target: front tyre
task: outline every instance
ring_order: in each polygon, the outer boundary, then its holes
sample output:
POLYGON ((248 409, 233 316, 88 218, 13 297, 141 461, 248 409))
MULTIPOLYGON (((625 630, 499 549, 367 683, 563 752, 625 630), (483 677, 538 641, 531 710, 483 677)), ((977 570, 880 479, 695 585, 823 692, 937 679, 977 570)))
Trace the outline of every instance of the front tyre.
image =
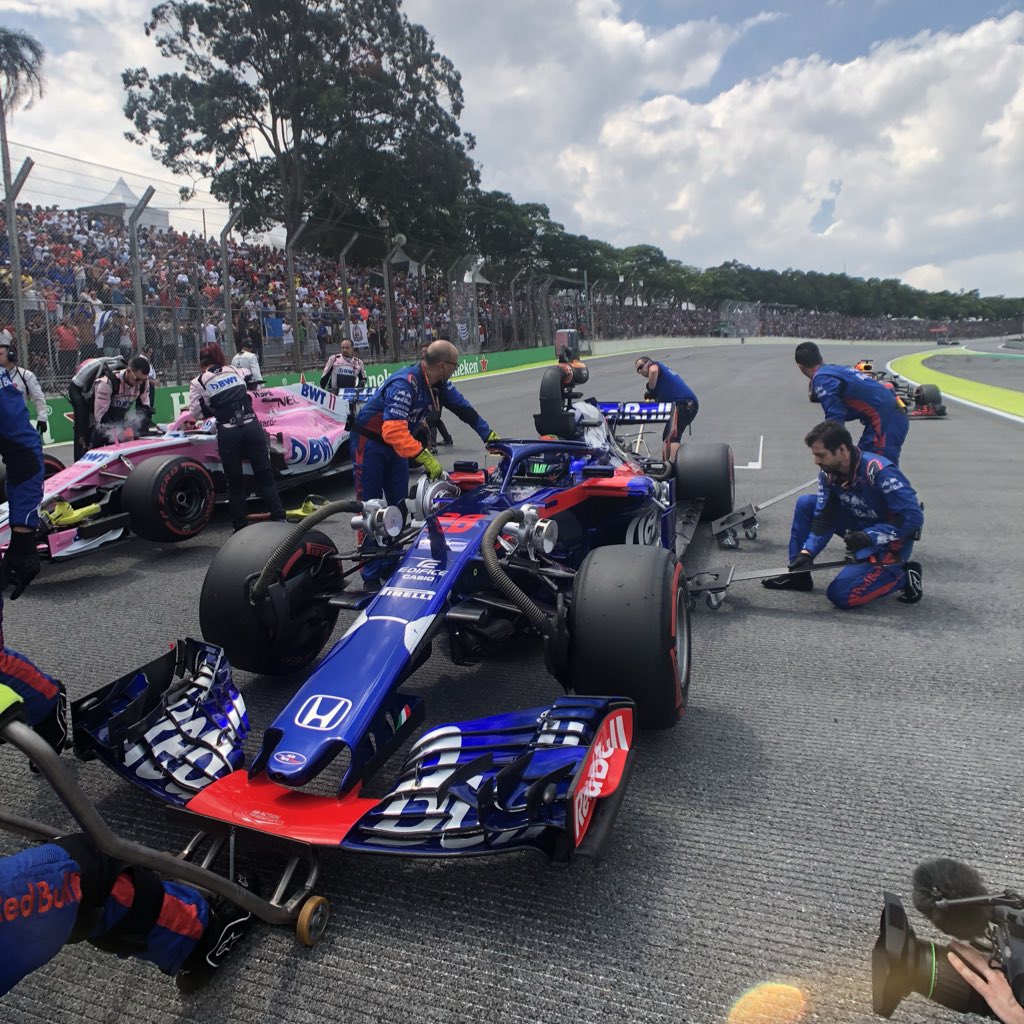
POLYGON ((637 705, 637 723, 641 728, 664 729, 675 725, 685 708, 691 671, 691 647, 687 591, 682 566, 671 552, 657 547, 609 546, 588 553, 575 577, 569 620, 570 639, 569 682, 576 694, 630 697, 637 705))
POLYGON ((204 639, 223 648, 231 665, 254 673, 274 675, 287 674, 312 663, 329 639, 340 612, 327 604, 323 593, 343 587, 334 541, 317 530, 309 530, 294 544, 270 590, 278 587, 273 601, 268 597, 255 606, 251 600, 251 589, 271 557, 296 528, 290 524, 261 521, 234 534, 216 554, 207 571, 200 597, 200 625, 204 639))
POLYGON ((174 543, 194 537, 206 527, 214 511, 215 493, 212 477, 202 464, 185 455, 149 459, 136 466, 127 477, 121 491, 121 507, 130 515, 132 530, 144 539, 157 542, 174 543))

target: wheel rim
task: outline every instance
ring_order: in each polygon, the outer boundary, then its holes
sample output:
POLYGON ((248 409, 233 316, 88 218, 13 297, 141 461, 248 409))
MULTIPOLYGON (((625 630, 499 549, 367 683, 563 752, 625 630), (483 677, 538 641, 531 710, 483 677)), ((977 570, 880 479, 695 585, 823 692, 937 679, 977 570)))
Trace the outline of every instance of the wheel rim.
POLYGON ((690 667, 691 653, 688 641, 689 633, 687 628, 688 596, 683 586, 678 586, 676 590, 675 613, 675 634, 673 638, 673 661, 675 665, 678 686, 685 702, 688 685, 687 681, 690 667))
POLYGON ((188 477, 177 483, 170 497, 170 511, 174 518, 183 523, 192 523, 203 518, 208 500, 208 493, 207 488, 203 486, 204 481, 197 477, 188 477))

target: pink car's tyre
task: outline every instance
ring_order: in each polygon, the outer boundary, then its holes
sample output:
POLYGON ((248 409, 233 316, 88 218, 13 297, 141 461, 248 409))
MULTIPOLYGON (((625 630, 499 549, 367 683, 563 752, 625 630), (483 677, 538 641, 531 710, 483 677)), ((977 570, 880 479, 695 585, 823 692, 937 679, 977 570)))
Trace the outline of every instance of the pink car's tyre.
POLYGON ((323 599, 324 592, 342 588, 341 572, 332 556, 338 552, 333 540, 317 530, 309 530, 296 543, 266 598, 255 606, 251 599, 252 587, 270 559, 295 528, 285 523, 261 522, 237 532, 219 549, 206 573, 200 597, 200 626, 204 639, 223 648, 232 667, 260 674, 277 675, 293 672, 311 663, 329 640, 340 613, 323 599))
POLYGON ((44 467, 44 475, 46 479, 51 477, 62 471, 66 468, 65 464, 57 457, 44 453, 43 457, 44 467))
POLYGON ((146 540, 171 543, 189 539, 202 531, 212 516, 215 500, 214 484, 211 476, 202 464, 186 456, 172 456, 144 461, 129 473, 121 492, 122 510, 130 515, 132 530, 146 540))

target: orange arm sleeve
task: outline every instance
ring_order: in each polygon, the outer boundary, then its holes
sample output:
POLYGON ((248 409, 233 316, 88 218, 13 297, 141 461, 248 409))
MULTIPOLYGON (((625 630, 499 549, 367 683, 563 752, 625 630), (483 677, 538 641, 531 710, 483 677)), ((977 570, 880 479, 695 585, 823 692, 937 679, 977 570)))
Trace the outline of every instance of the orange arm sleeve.
POLYGON ((423 449, 423 445, 410 434, 408 421, 404 420, 385 420, 381 428, 381 434, 386 443, 393 447, 397 454, 407 458, 417 456, 423 449))

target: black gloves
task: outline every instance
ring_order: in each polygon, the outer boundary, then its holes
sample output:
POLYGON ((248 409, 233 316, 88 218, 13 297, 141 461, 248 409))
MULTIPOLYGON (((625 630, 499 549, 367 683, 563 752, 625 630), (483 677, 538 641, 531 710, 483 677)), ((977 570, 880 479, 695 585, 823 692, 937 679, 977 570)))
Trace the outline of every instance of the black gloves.
POLYGON ((798 572, 805 572, 811 569, 814 563, 814 557, 806 553, 801 552, 793 559, 788 568, 791 573, 798 572))
POLYGON ((40 571, 41 563, 36 547, 36 531, 29 532, 13 530, 9 544, 0 564, 0 591, 9 585, 13 588, 10 596, 11 600, 17 599, 40 571))
POLYGON ((849 531, 845 537, 845 541, 848 557, 854 556, 859 552, 867 548, 874 548, 875 542, 865 531, 849 531))
POLYGON ((47 427, 47 420, 39 420, 36 424, 36 429, 40 435, 44 435, 46 431, 47 427))

